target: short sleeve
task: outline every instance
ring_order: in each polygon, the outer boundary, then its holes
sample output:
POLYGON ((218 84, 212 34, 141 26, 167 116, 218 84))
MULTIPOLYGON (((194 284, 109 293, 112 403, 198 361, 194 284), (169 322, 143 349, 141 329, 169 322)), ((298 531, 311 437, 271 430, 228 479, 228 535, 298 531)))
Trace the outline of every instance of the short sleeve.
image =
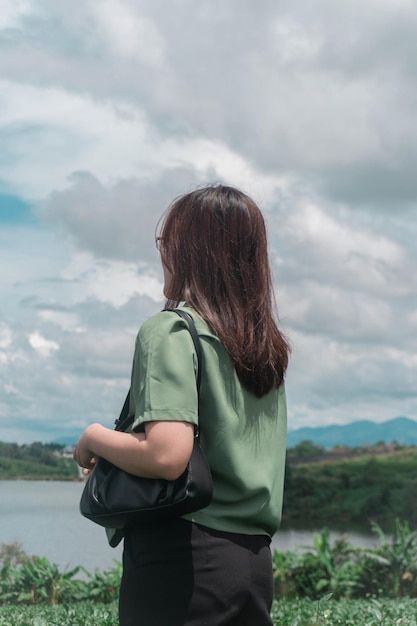
POLYGON ((134 429, 145 422, 154 421, 184 421, 198 425, 198 397, 196 383, 196 377, 198 364, 193 342, 186 322, 173 312, 160 312, 147 320, 141 327, 137 337, 132 370, 130 412, 135 416, 133 425, 134 429))

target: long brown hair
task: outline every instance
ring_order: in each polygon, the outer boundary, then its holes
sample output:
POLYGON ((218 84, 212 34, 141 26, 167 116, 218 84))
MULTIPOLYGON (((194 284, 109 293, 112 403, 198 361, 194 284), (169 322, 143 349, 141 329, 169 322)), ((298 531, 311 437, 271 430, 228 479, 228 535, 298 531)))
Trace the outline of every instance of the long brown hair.
POLYGON ((204 318, 219 338, 229 354, 241 382, 246 389, 261 397, 283 382, 290 350, 289 344, 274 319, 274 299, 271 274, 268 257, 265 223, 261 213, 254 201, 242 192, 232 187, 221 185, 213 185, 187 194, 175 200, 164 215, 159 239, 162 261, 172 274, 166 301, 166 308, 176 307, 184 300, 204 318))

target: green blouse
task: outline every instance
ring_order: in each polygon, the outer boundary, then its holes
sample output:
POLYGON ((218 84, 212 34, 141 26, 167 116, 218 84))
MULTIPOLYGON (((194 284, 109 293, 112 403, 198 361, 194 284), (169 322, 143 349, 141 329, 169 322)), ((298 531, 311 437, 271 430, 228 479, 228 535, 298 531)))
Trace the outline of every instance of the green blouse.
POLYGON ((160 312, 143 323, 137 337, 132 372, 130 413, 135 415, 134 428, 147 421, 170 420, 189 422, 200 426, 200 441, 210 466, 213 479, 213 499, 209 507, 184 517, 209 528, 236 533, 273 535, 281 522, 286 442, 286 399, 284 385, 259 399, 241 385, 226 350, 205 321, 192 308, 184 307, 192 316, 201 341, 204 361, 202 371, 199 419, 196 383, 197 361, 193 343, 185 321, 173 312, 160 312))

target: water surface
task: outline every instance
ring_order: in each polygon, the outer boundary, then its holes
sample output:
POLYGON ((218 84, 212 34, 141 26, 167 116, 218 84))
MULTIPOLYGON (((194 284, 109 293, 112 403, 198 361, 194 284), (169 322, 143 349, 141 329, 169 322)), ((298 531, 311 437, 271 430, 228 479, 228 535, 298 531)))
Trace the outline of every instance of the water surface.
MULTIPOLYGON (((96 568, 103 570, 113 566, 113 559, 121 560, 122 549, 121 545, 114 549, 108 546, 104 530, 97 525, 82 517, 78 509, 79 500, 84 486, 82 482, 28 481, 0 481, 0 543, 9 543, 18 542, 27 553, 46 557, 62 569, 82 565, 92 572, 96 568)), ((272 547, 278 550, 292 550, 298 546, 313 546, 313 534, 319 530, 300 530, 280 530, 273 539, 272 547)), ((357 546, 368 547, 376 543, 376 537, 366 533, 348 532, 348 541, 357 546)), ((343 536, 343 531, 332 531, 330 535, 332 541, 343 536)))

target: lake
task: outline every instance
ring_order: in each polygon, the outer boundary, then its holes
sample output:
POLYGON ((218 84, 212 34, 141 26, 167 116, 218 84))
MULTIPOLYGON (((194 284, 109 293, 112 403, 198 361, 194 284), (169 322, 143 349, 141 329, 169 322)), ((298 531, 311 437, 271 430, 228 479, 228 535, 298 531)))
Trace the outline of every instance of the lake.
MULTIPOLYGON (((80 482, 24 481, 0 481, 0 543, 9 543, 18 542, 28 554, 46 557, 62 569, 82 565, 92 572, 96 569, 105 570, 114 565, 113 559, 121 560, 122 549, 121 545, 114 549, 108 546, 104 530, 80 515, 78 505, 84 484, 80 482)), ((272 547, 278 550, 291 550, 298 546, 312 546, 313 536, 318 530, 280 530, 273 538, 272 547)), ((348 539, 350 543, 359 547, 370 547, 377 542, 374 535, 356 532, 348 532, 348 539)), ((343 532, 331 531, 330 536, 332 541, 342 536, 343 532)))

